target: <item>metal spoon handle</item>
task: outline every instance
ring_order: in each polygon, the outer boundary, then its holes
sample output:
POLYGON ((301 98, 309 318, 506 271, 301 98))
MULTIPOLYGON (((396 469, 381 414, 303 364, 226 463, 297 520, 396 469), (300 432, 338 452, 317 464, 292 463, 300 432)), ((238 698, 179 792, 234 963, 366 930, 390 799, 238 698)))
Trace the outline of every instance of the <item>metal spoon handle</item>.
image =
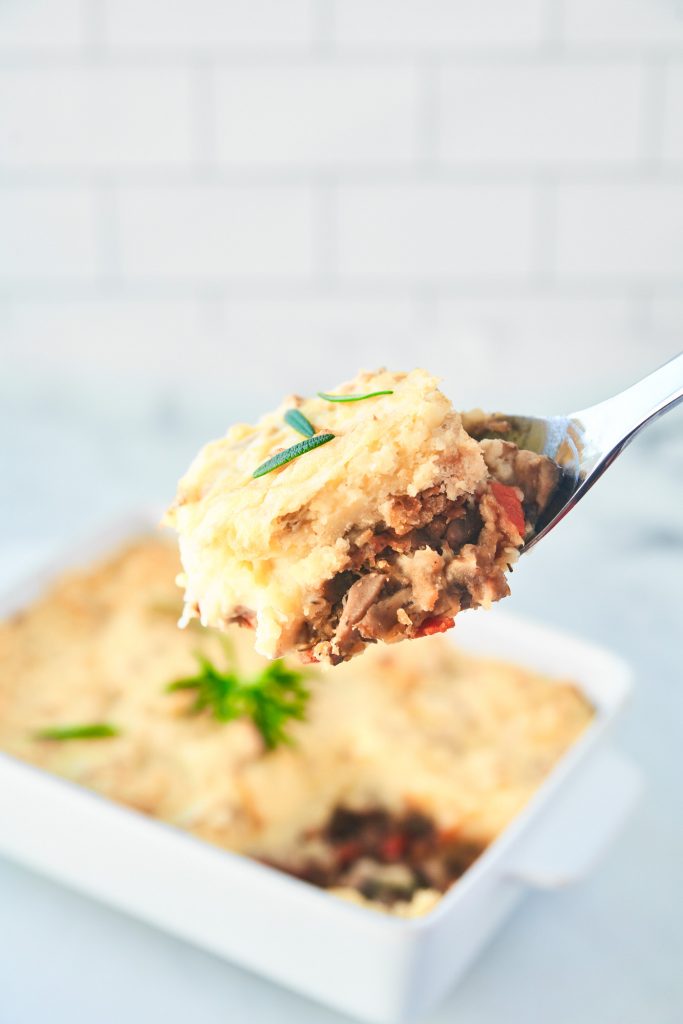
POLYGON ((614 397, 571 415, 571 419, 579 420, 583 424, 586 434, 597 448, 616 457, 644 427, 675 406, 683 400, 683 351, 652 373, 614 397))
POLYGON ((564 468, 564 476, 556 494, 538 523, 536 533, 525 545, 524 551, 530 550, 575 506, 640 431, 648 424, 683 401, 683 352, 639 382, 611 398, 565 417, 552 417, 547 420, 517 417, 515 422, 525 425, 523 435, 530 448, 553 459, 564 468))

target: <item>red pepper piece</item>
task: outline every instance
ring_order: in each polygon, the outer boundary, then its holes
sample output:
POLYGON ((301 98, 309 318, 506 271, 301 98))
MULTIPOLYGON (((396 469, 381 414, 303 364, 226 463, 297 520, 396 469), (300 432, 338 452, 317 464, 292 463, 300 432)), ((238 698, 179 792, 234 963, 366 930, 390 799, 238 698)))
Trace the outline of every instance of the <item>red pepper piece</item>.
POLYGON ((335 849, 336 858, 339 865, 346 866, 356 860, 362 855, 363 851, 361 843, 357 840, 349 840, 342 844, 338 845, 335 849))
POLYGON ((405 852, 406 846, 406 836, 398 832, 390 834, 383 839, 380 848, 381 854, 384 860, 392 862, 399 860, 405 852))
POLYGON ((510 522, 515 528, 522 538, 526 531, 526 526, 521 502, 514 487, 503 484, 497 481, 493 481, 490 485, 490 489, 492 494, 510 522))
POLYGON ((453 627, 455 623, 453 617, 444 615, 437 615, 425 619, 414 636, 417 637, 422 637, 444 632, 453 627))

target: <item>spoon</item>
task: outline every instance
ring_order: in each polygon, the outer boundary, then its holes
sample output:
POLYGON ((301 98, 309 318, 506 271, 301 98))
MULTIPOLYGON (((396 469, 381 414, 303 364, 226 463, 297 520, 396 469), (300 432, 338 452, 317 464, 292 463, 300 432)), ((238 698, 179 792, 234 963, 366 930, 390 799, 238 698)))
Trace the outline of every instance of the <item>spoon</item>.
MULTIPOLYGON (((553 497, 537 522, 535 535, 526 543, 523 552, 530 550, 575 506, 640 431, 683 400, 683 352, 637 383, 611 398, 582 410, 567 415, 544 418, 496 413, 489 422, 503 421, 511 427, 502 436, 520 447, 549 457, 562 468, 562 477, 553 497)), ((486 436, 501 437, 501 433, 487 433, 486 436)))

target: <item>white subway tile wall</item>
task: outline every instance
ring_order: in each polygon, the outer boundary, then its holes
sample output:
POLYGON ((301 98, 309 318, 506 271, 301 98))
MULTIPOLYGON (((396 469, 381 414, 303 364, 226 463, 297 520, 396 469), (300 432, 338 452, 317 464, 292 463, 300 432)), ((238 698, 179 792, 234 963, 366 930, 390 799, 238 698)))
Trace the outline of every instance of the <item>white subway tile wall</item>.
POLYGON ((402 49, 410 52, 423 49, 443 51, 451 48, 460 51, 468 49, 509 48, 536 46, 542 42, 545 28, 546 0, 515 0, 514 5, 507 0, 333 0, 333 20, 335 36, 343 46, 373 46, 402 49))
POLYGON ((663 102, 664 112, 662 151, 663 158, 671 163, 683 165, 683 62, 679 63, 671 63, 668 67, 666 73, 666 89, 663 102))
POLYGON ((533 274, 533 190, 528 184, 446 184, 438 181, 413 184, 348 185, 339 187, 337 200, 338 228, 338 268, 341 278, 406 283, 411 281, 449 286, 452 282, 489 281, 527 282, 533 274))
POLYGON ((43 54, 74 50, 86 44, 86 21, 81 0, 61 0, 33 3, 22 0, 4 0, 0 6, 0 51, 9 55, 38 53, 43 54))
POLYGON ((155 280, 161 283, 218 283, 229 281, 280 279, 284 282, 310 280, 314 269, 313 250, 314 211, 311 190, 307 185, 258 187, 247 184, 228 186, 213 182, 206 185, 189 184, 168 186, 143 185, 118 189, 118 223, 120 238, 120 274, 122 281, 155 280))
POLYGON ((124 66, 99 66, 88 63, 69 67, 18 67, 0 69, 0 167, 35 168, 113 169, 154 165, 187 165, 194 159, 192 130, 192 74, 185 68, 144 68, 124 66))
POLYGON ((683 13, 680 0, 564 0, 564 20, 567 42, 623 45, 639 47, 651 45, 669 46, 683 43, 683 13))
MULTIPOLYGON (((252 49, 259 51, 308 47, 314 40, 315 0, 100 0, 84 0, 95 5, 104 15, 103 43, 114 48, 185 54, 189 52, 252 49)), ((41 0, 41 4, 47 5, 51 0, 41 0)))
POLYGON ((605 60, 579 61, 555 59, 532 63, 491 60, 474 66, 447 67, 442 71, 440 95, 442 108, 440 158, 456 164, 519 165, 529 167, 582 168, 601 164, 631 166, 638 163, 643 116, 643 67, 638 61, 611 63, 605 60))
POLYGON ((568 185, 561 190, 558 198, 557 267, 560 276, 582 280, 622 283, 654 282, 675 284, 683 279, 683 183, 641 181, 634 183, 609 182, 568 185))
POLYGON ((683 0, 226 0, 0 0, 0 348, 4 384, 64 376, 72 389, 104 378, 103 404, 124 383, 173 400, 189 387, 209 404, 213 395, 240 408, 272 401, 284 390, 330 386, 362 365, 430 366, 463 403, 540 402, 545 408, 588 401, 676 353, 683 337, 683 0))
POLYGON ((9 294, 16 288, 30 300, 34 295, 39 295, 46 282, 66 287, 73 282, 96 282, 101 273, 98 230, 98 195, 92 188, 57 184, 53 186, 24 187, 12 186, 0 189, 0 280, 9 294))
POLYGON ((414 164, 418 155, 418 125, 419 73, 412 67, 375 67, 373 63, 341 62, 331 60, 295 67, 288 63, 267 69, 261 67, 219 68, 215 74, 216 149, 218 161, 233 166, 295 167, 306 169, 382 165, 388 169, 414 164))

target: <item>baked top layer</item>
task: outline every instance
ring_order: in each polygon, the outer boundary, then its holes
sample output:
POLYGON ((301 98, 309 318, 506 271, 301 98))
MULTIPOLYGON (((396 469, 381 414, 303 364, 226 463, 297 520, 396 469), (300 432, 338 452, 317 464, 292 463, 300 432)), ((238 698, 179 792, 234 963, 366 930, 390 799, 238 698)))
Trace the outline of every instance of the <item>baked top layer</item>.
MULTIPOLYGON (((484 848, 507 826, 591 719, 592 711, 577 688, 563 678, 560 664, 555 680, 514 665, 468 656, 443 637, 433 637, 416 644, 376 645, 360 658, 334 668, 308 670, 312 695, 306 721, 293 725, 295 745, 266 752, 251 721, 218 722, 207 713, 189 715, 192 693, 166 693, 166 684, 195 670, 195 649, 222 664, 220 636, 195 622, 184 632, 175 627, 181 603, 174 579, 179 567, 175 548, 159 539, 146 538, 114 554, 105 561, 65 577, 31 607, 0 627, 0 750, 69 779, 217 845, 267 860, 312 880, 312 860, 326 868, 321 884, 354 898, 368 889, 354 878, 358 855, 339 872, 324 845, 313 850, 312 834, 326 835, 340 808, 376 815, 378 809, 399 823, 415 813, 429 818, 437 835, 466 850, 484 848), (121 729, 113 739, 54 742, 35 739, 36 730, 70 723, 108 721, 121 729)), ((231 626, 230 634, 242 670, 251 673, 266 664, 253 651, 250 634, 231 626)), ((430 878, 428 891, 423 880, 405 902, 405 913, 427 910, 438 896, 430 878)), ((380 856, 399 866, 404 859, 386 848, 380 856)), ((432 849, 420 861, 435 860, 432 849)))
POLYGON ((165 521, 178 531, 185 592, 185 616, 222 629, 233 621, 254 628, 256 650, 272 658, 295 649, 314 659, 339 663, 379 640, 390 642, 447 628, 460 608, 490 603, 508 592, 503 573, 517 556, 528 528, 521 502, 535 497, 517 489, 512 471, 504 484, 494 484, 486 447, 467 433, 458 414, 427 371, 363 373, 335 390, 335 396, 354 396, 378 391, 391 392, 360 401, 342 402, 292 396, 253 426, 238 423, 223 438, 205 445, 183 479, 165 521), (333 435, 331 441, 256 479, 253 471, 279 451, 302 439, 284 419, 291 408, 303 413, 316 431, 333 435))

